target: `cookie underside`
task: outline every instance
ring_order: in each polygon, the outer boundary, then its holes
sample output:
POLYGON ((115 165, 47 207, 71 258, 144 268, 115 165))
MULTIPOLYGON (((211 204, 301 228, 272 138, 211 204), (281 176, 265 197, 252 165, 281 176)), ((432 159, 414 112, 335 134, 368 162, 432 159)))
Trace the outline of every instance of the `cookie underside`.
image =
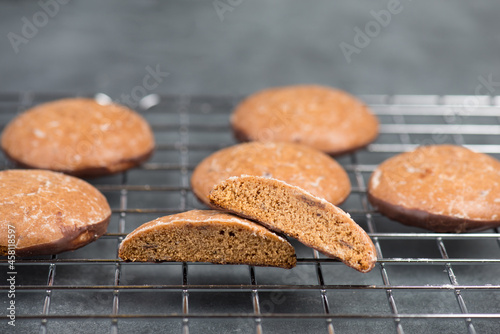
MULTIPOLYGON (((15 252, 16 256, 23 257, 46 255, 53 255, 68 251, 76 250, 98 239, 106 232, 111 216, 109 216, 101 222, 95 224, 89 225, 71 230, 65 230, 65 234, 63 238, 47 243, 39 244, 21 248, 16 248, 15 252)), ((0 255, 8 255, 8 247, 2 245, 0 248, 0 255)))
POLYGON ((271 229, 285 234, 331 257, 337 258, 349 266, 361 272, 368 272, 374 267, 376 260, 376 252, 373 244, 368 236, 346 213, 327 202, 311 195, 300 188, 291 186, 281 181, 267 178, 247 176, 229 178, 215 187, 210 194, 209 198, 214 205, 237 214, 257 221, 271 229))
POLYGON ((423 210, 406 208, 400 205, 387 202, 368 193, 368 198, 372 206, 376 208, 380 213, 388 217, 405 225, 413 226, 426 229, 434 232, 443 233, 453 233, 476 232, 500 226, 500 221, 484 220, 478 220, 468 219, 436 214, 431 213, 423 210))
POLYGON ((96 167, 89 167, 77 169, 69 169, 53 168, 49 166, 38 166, 35 164, 31 164, 17 159, 10 155, 6 149, 2 148, 4 153, 8 158, 10 160, 15 163, 18 168, 50 170, 63 173, 71 176, 88 178, 118 174, 124 171, 138 166, 148 160, 154 154, 154 149, 152 149, 148 152, 140 156, 111 163, 106 166, 96 167))
POLYGON ((123 260, 152 262, 165 261, 196 262, 209 262, 219 264, 244 264, 260 266, 272 266, 286 268, 291 268, 295 266, 296 260, 294 249, 286 240, 277 237, 273 238, 266 238, 240 226, 232 225, 228 226, 225 222, 215 222, 194 224, 187 221, 182 221, 144 231, 123 243, 120 248, 119 255, 123 260))

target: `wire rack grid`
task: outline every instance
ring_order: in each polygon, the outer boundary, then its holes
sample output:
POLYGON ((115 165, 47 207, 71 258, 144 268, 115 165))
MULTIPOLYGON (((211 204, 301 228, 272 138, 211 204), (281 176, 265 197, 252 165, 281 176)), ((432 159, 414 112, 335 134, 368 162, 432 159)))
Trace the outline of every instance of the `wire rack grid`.
MULTIPOLYGON (((217 150, 235 143, 229 127, 229 115, 240 98, 204 96, 159 96, 157 105, 137 108, 152 125, 158 146, 153 158, 142 166, 117 175, 88 180, 107 196, 113 212, 108 232, 97 241, 78 250, 53 256, 16 259, 16 327, 8 327, 4 316, 2 331, 24 333, 148 333, 153 332, 188 333, 497 333, 500 327, 500 230, 492 229, 480 233, 458 234, 433 233, 389 220, 371 208, 366 197, 366 182, 377 165, 389 157, 423 144, 455 143, 500 158, 500 98, 485 96, 360 96, 380 118, 380 137, 365 149, 338 158, 350 177, 353 187, 352 193, 342 206, 369 234, 376 246, 379 258, 376 268, 367 274, 361 274, 292 240, 298 256, 298 266, 290 270, 232 265, 225 266, 202 263, 126 263, 117 258, 118 245, 128 232, 156 217, 204 207, 193 195, 189 182, 192 169, 205 157, 217 150)), ((17 114, 36 104, 68 96, 63 94, 18 93, 0 95, 0 124, 2 128, 17 114)), ((7 260, 2 258, 1 282, 2 304, 7 306, 7 260)), ((14 168, 2 155, 0 169, 14 168)))

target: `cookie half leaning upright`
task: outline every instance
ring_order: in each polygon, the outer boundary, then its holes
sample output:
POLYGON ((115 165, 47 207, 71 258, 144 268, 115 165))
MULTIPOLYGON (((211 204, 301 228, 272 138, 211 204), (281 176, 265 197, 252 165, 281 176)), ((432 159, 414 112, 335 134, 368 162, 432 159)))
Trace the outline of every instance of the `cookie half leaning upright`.
POLYGON ((378 121, 365 104, 346 92, 333 88, 315 85, 301 85, 295 86, 278 87, 266 89, 249 96, 240 103, 233 112, 231 119, 231 124, 236 138, 242 141, 270 141, 299 143, 307 145, 332 155, 337 155, 353 151, 365 146, 374 140, 378 134, 378 121))
POLYGON ((34 107, 21 114, 8 124, 1 136, 1 147, 9 158, 24 167, 54 170, 77 176, 103 175, 117 173, 136 166, 148 159, 152 154, 154 147, 154 138, 150 126, 138 113, 118 104, 100 105, 95 100, 83 98, 69 98, 46 103, 34 107))
POLYGON ((423 146, 414 151, 400 154, 385 161, 374 171, 370 179, 368 189, 368 197, 371 204, 383 214, 390 218, 405 224, 419 227, 438 232, 456 232, 477 231, 500 226, 500 162, 490 156, 472 151, 464 147, 452 145, 423 146))
POLYGON ((122 242, 119 249, 119 257, 128 261, 164 261, 209 262, 219 264, 244 264, 260 266, 272 266, 286 268, 293 268, 296 264, 296 258, 294 249, 286 239, 249 220, 215 210, 194 210, 162 217, 142 225, 129 234, 122 242))
POLYGON ((232 176, 249 175, 271 177, 301 188, 336 205, 342 203, 350 193, 351 187, 348 175, 336 161, 324 153, 303 145, 288 143, 270 143, 252 142, 232 146, 216 152, 204 159, 194 170, 191 180, 192 189, 195 195, 206 204, 211 205, 208 196, 213 187, 220 182, 232 176))
POLYGON ((275 179, 255 176, 241 176, 239 177, 232 177, 216 185, 210 194, 209 198, 213 205, 241 216, 255 220, 274 231, 281 232, 331 257, 337 258, 349 266, 361 272, 368 272, 374 267, 377 259, 375 248, 370 238, 363 229, 354 222, 347 213, 323 199, 316 197, 300 188, 275 179))
POLYGON ((111 216, 111 210, 106 199, 96 188, 84 181, 64 174, 40 170, 8 170, 0 172, 0 255, 7 255, 15 241, 15 256, 25 256, 55 254, 65 251, 77 249, 97 239, 105 233, 111 216))

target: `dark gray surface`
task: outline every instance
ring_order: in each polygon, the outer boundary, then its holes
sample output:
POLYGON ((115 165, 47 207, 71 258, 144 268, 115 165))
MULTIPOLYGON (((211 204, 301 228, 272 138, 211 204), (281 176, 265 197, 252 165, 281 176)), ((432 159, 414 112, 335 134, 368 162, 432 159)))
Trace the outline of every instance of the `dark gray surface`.
MULTIPOLYGON (((293 0, 230 0, 239 4, 224 13, 221 20, 214 7, 214 1, 94 0, 72 0, 61 6, 54 17, 49 19, 26 44, 20 44, 17 55, 8 39, 8 33, 22 34, 23 16, 33 23, 33 16, 42 10, 37 1, 5 1, 0 1, 0 91, 25 91, 106 92, 114 98, 130 93, 135 86, 141 85, 148 66, 158 66, 171 74, 153 92, 164 93, 242 95, 269 86, 302 83, 317 83, 341 87, 356 94, 379 93, 420 94, 473 94, 479 77, 493 75, 494 80, 500 81, 500 21, 498 17, 500 2, 493 0, 477 3, 462 1, 437 3, 431 0, 410 1, 402 0, 399 10, 359 54, 353 54, 351 63, 347 62, 339 45, 343 42, 354 45, 355 27, 365 30, 365 25, 375 19, 369 12, 388 8, 389 1, 358 1, 354 3, 324 0, 311 1, 293 0)), ((54 0, 41 0, 46 3, 54 0)))

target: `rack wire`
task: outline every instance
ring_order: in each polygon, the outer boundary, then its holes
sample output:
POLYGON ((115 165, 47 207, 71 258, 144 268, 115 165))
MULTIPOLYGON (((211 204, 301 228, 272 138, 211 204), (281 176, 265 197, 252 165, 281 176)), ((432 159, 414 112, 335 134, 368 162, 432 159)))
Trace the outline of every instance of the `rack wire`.
MULTIPOLYGON (((371 172, 386 158, 420 145, 450 143, 465 145, 474 150, 500 158, 500 98, 485 96, 373 96, 360 96, 380 118, 381 126, 379 138, 365 149, 336 159, 346 168, 354 189, 342 207, 368 232, 376 247, 379 259, 376 268, 367 274, 361 274, 292 240, 298 256, 298 266, 290 270, 234 265, 225 266, 201 263, 126 263, 117 258, 118 245, 127 234, 143 223, 160 216, 204 207, 193 195, 189 182, 192 170, 202 159, 218 149, 235 144, 229 125, 229 116, 240 97, 188 96, 154 96, 160 102, 152 107, 148 102, 135 108, 152 124, 158 146, 153 158, 141 167, 117 175, 88 180, 105 194, 112 208, 112 219, 107 233, 97 241, 78 250, 57 255, 16 259, 16 327, 5 326, 7 332, 74 333, 141 333, 158 332, 203 333, 462 333, 498 333, 500 326, 500 230, 492 229, 480 233, 458 234, 433 233, 389 220, 373 209, 367 201, 366 185, 371 172)), ((27 93, 0 94, 0 124, 2 128, 17 114, 36 104, 68 96, 64 94, 27 93)), ((7 306, 7 259, 1 258, 0 286, 2 302, 7 306)), ((2 156, 0 169, 15 167, 2 156)))

